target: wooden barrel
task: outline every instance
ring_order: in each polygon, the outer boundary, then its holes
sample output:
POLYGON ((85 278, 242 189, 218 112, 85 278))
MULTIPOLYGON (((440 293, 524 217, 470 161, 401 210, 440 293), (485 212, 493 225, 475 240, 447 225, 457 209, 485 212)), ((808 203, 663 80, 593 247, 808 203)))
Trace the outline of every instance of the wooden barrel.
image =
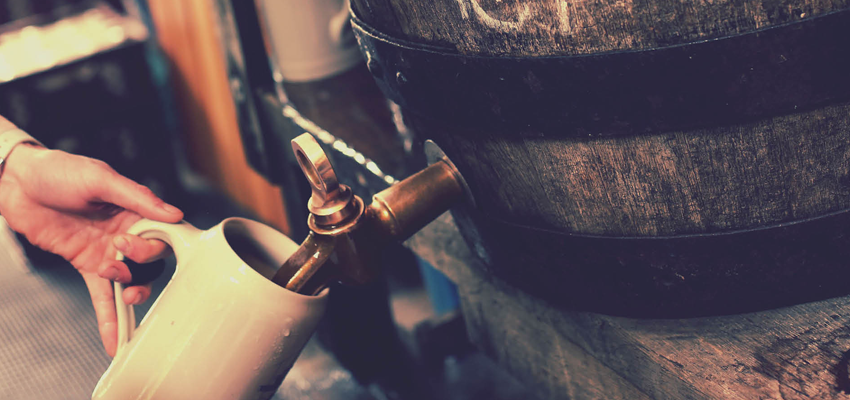
POLYGON ((370 70, 386 95, 402 107, 407 125, 422 139, 433 139, 457 165, 470 184, 476 207, 454 212, 467 240, 494 275, 562 307, 631 316, 682 317, 758 310, 850 293, 850 73, 850 0, 651 2, 522 0, 352 0, 353 23, 370 70))

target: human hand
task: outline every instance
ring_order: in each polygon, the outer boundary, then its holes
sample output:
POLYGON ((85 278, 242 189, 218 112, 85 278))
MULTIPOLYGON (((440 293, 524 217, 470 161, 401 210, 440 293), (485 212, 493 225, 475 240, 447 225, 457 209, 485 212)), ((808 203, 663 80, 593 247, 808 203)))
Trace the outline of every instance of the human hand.
MULTIPOLYGON (((111 280, 127 283, 131 280, 130 272, 125 263, 115 260, 116 248, 128 258, 137 262, 147 262, 162 256, 168 249, 161 241, 144 239, 124 233, 137 221, 146 218, 172 223, 180 221, 184 215, 180 210, 163 202, 147 188, 119 174, 102 161, 28 144, 21 144, 16 147, 8 157, 0 179, 0 213, 12 229, 22 234, 35 246, 58 255, 69 261, 82 275, 89 290, 97 318, 99 330, 106 352, 111 356, 115 355, 117 344, 117 319, 111 280)), ((127 287, 121 295, 127 304, 140 304, 150 296, 150 285, 127 287)))

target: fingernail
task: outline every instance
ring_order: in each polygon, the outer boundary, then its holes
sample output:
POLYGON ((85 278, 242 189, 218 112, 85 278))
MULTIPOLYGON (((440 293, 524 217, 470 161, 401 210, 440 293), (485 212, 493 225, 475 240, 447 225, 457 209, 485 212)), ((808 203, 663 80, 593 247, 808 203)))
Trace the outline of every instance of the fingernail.
POLYGON ((130 246, 129 242, 125 237, 121 236, 115 236, 113 239, 113 245, 120 251, 125 253, 129 251, 129 246, 130 246))
POLYGON ((118 280, 119 275, 119 271, 114 267, 108 267, 100 276, 103 278, 108 279, 114 281, 118 280))
POLYGON ((137 293, 133 300, 132 304, 141 304, 142 300, 142 295, 141 293, 137 293))
POLYGON ((176 214, 181 213, 179 209, 169 204, 165 203, 164 203, 159 207, 163 210, 168 213, 172 214, 176 214))

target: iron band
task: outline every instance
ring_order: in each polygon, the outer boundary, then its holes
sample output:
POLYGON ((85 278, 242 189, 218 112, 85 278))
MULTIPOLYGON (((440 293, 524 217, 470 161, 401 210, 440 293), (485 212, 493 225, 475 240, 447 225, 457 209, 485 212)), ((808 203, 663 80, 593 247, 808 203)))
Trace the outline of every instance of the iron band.
POLYGON ((409 112, 441 120, 452 125, 475 127, 498 134, 539 133, 555 136, 597 136, 651 133, 745 122, 771 116, 797 112, 850 99, 850 45, 850 8, 840 11, 740 35, 656 49, 571 56, 526 58, 469 56, 457 53, 454 49, 404 41, 384 34, 353 16, 352 24, 371 71, 386 95, 409 112))

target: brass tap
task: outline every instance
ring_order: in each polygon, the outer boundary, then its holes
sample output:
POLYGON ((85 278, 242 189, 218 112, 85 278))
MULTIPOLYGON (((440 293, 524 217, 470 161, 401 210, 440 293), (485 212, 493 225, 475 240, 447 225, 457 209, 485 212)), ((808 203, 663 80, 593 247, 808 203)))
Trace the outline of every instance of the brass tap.
POLYGON ((312 135, 305 133, 292 140, 293 150, 301 168, 310 183, 312 194, 308 204, 310 214, 307 222, 311 232, 300 247, 275 274, 273 281, 295 292, 307 294, 317 294, 331 282, 337 280, 347 284, 360 284, 368 282, 376 277, 379 253, 390 243, 405 240, 451 207, 468 192, 465 181, 450 160, 437 150, 430 166, 373 196, 371 204, 365 207, 361 198, 353 193, 349 187, 339 182, 329 159, 312 135))

